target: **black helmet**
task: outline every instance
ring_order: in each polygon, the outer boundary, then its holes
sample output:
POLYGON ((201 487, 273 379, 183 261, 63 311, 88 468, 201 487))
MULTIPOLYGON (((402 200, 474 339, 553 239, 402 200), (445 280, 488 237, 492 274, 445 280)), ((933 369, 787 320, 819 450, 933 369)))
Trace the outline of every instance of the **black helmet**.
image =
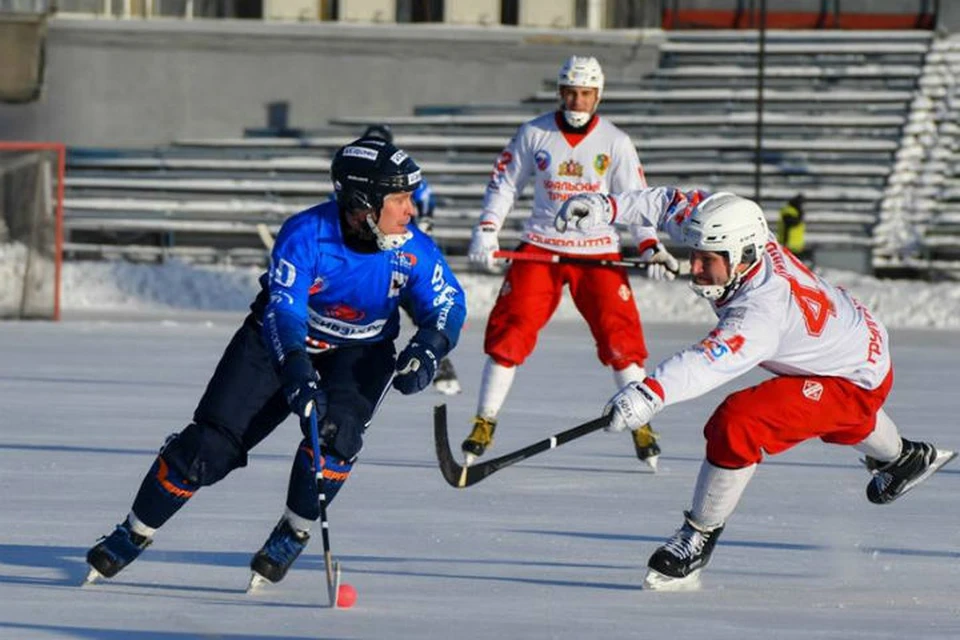
POLYGON ((371 138, 360 138, 342 147, 336 152, 331 167, 331 176, 338 203, 347 211, 371 209, 377 212, 382 208, 384 197, 391 193, 414 192, 421 182, 420 168, 406 152, 385 141, 371 138))
POLYGON ((375 124, 370 126, 366 129, 361 137, 366 138, 380 139, 389 143, 393 144, 393 134, 389 125, 383 124, 375 124))

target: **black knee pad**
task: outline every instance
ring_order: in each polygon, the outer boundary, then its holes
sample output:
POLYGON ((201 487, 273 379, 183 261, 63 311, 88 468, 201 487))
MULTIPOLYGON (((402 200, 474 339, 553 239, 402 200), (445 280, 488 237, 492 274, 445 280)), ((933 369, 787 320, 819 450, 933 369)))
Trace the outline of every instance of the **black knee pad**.
POLYGON ((362 449, 363 443, 362 437, 365 430, 365 421, 354 412, 337 411, 334 407, 325 417, 320 428, 320 438, 322 445, 322 449, 331 453, 343 460, 353 462, 362 449))
POLYGON ((212 426, 192 423, 181 432, 171 437, 160 451, 160 455, 166 463, 178 471, 185 479, 198 486, 209 486, 219 481, 235 468, 247 465, 247 454, 236 441, 226 433, 212 426))

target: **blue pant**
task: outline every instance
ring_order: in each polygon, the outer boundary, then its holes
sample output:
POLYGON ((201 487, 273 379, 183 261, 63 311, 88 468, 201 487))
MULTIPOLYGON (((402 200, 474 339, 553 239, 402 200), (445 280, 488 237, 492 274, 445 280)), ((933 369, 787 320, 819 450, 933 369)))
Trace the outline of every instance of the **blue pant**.
MULTIPOLYGON (((246 466, 248 453, 290 415, 280 381, 261 337, 260 325, 250 315, 227 346, 194 413, 193 422, 182 431, 170 437, 143 481, 133 505, 133 511, 141 521, 154 528, 161 526, 201 487, 214 484, 236 468, 246 466)), ((395 361, 395 348, 392 340, 337 348, 311 357, 321 378, 320 385, 328 394, 328 411, 321 421, 322 440, 320 453, 347 471, 362 447, 362 436, 391 377, 395 361)), ((308 487, 305 493, 299 485, 310 469, 298 469, 313 460, 303 454, 295 456, 287 505, 303 517, 312 517, 316 506, 316 486, 308 487)), ((340 473, 341 482, 327 487, 328 500, 347 476, 340 473)), ((308 433, 300 444, 310 448, 308 433)))

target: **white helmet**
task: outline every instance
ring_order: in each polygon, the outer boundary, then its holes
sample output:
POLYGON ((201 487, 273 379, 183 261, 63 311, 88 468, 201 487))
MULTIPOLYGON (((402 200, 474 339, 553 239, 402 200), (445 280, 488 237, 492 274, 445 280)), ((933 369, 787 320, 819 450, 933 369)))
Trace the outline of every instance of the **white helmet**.
POLYGON ((729 262, 731 276, 726 283, 715 285, 690 284, 697 294, 710 300, 717 300, 731 293, 739 286, 742 273, 736 273, 736 267, 741 264, 747 265, 748 269, 760 261, 769 235, 768 227, 761 207, 752 201, 727 192, 718 192, 708 197, 697 206, 683 223, 683 244, 693 249, 726 254, 729 262))
MULTIPOLYGON (((597 105, 603 92, 604 82, 604 75, 600 64, 595 57, 577 56, 573 55, 565 62, 558 75, 558 90, 565 86, 597 88, 597 105)), ((585 126, 593 115, 593 111, 589 112, 572 111, 564 110, 563 114, 567 122, 573 127, 577 128, 585 126)))

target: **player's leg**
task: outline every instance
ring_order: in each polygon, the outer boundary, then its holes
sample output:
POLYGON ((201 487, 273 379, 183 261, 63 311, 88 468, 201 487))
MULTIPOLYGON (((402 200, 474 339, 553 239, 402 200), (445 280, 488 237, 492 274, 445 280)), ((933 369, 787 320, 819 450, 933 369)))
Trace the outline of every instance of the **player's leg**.
MULTIPOLYGON (((320 425, 320 464, 323 477, 325 498, 328 505, 334 500, 347 479, 363 445, 363 435, 371 421, 375 410, 388 387, 394 367, 394 348, 391 342, 338 348, 314 357, 314 363, 321 378, 320 385, 328 395, 328 407, 325 416, 318 416, 320 425)), ((264 544, 251 560, 251 570, 271 582, 280 582, 309 541, 311 525, 319 518, 319 495, 315 476, 314 455, 310 434, 305 432, 292 463, 284 512, 264 544)))
MULTIPOLYGON (((587 322, 596 343, 599 361, 613 370, 615 383, 618 390, 630 382, 642 380, 646 375, 644 364, 648 355, 638 309, 625 270, 620 268, 576 267, 571 266, 569 280, 572 297, 576 306, 587 322)), ((658 441, 659 436, 648 423, 631 432, 634 451, 638 459, 655 471, 661 451, 658 441)), ((610 254, 609 258, 614 259, 620 254, 610 254)))
MULTIPOLYGON (((559 304, 562 293, 561 266, 519 261, 513 263, 508 269, 496 303, 489 316, 485 334, 484 350, 488 356, 481 379, 477 408, 471 432, 461 445, 468 465, 474 458, 483 454, 492 443, 498 415, 509 393, 517 369, 533 351, 540 331, 546 324, 559 304)), ((525 244, 520 250, 530 252, 551 253, 525 244)))
POLYGON ((143 479, 127 518, 87 552, 87 561, 98 574, 110 578, 128 565, 151 543, 154 533, 164 524, 202 487, 216 483, 234 469, 246 465, 248 450, 278 425, 289 412, 267 352, 260 339, 258 326, 248 319, 229 343, 196 409, 193 422, 182 431, 169 437, 143 479))

